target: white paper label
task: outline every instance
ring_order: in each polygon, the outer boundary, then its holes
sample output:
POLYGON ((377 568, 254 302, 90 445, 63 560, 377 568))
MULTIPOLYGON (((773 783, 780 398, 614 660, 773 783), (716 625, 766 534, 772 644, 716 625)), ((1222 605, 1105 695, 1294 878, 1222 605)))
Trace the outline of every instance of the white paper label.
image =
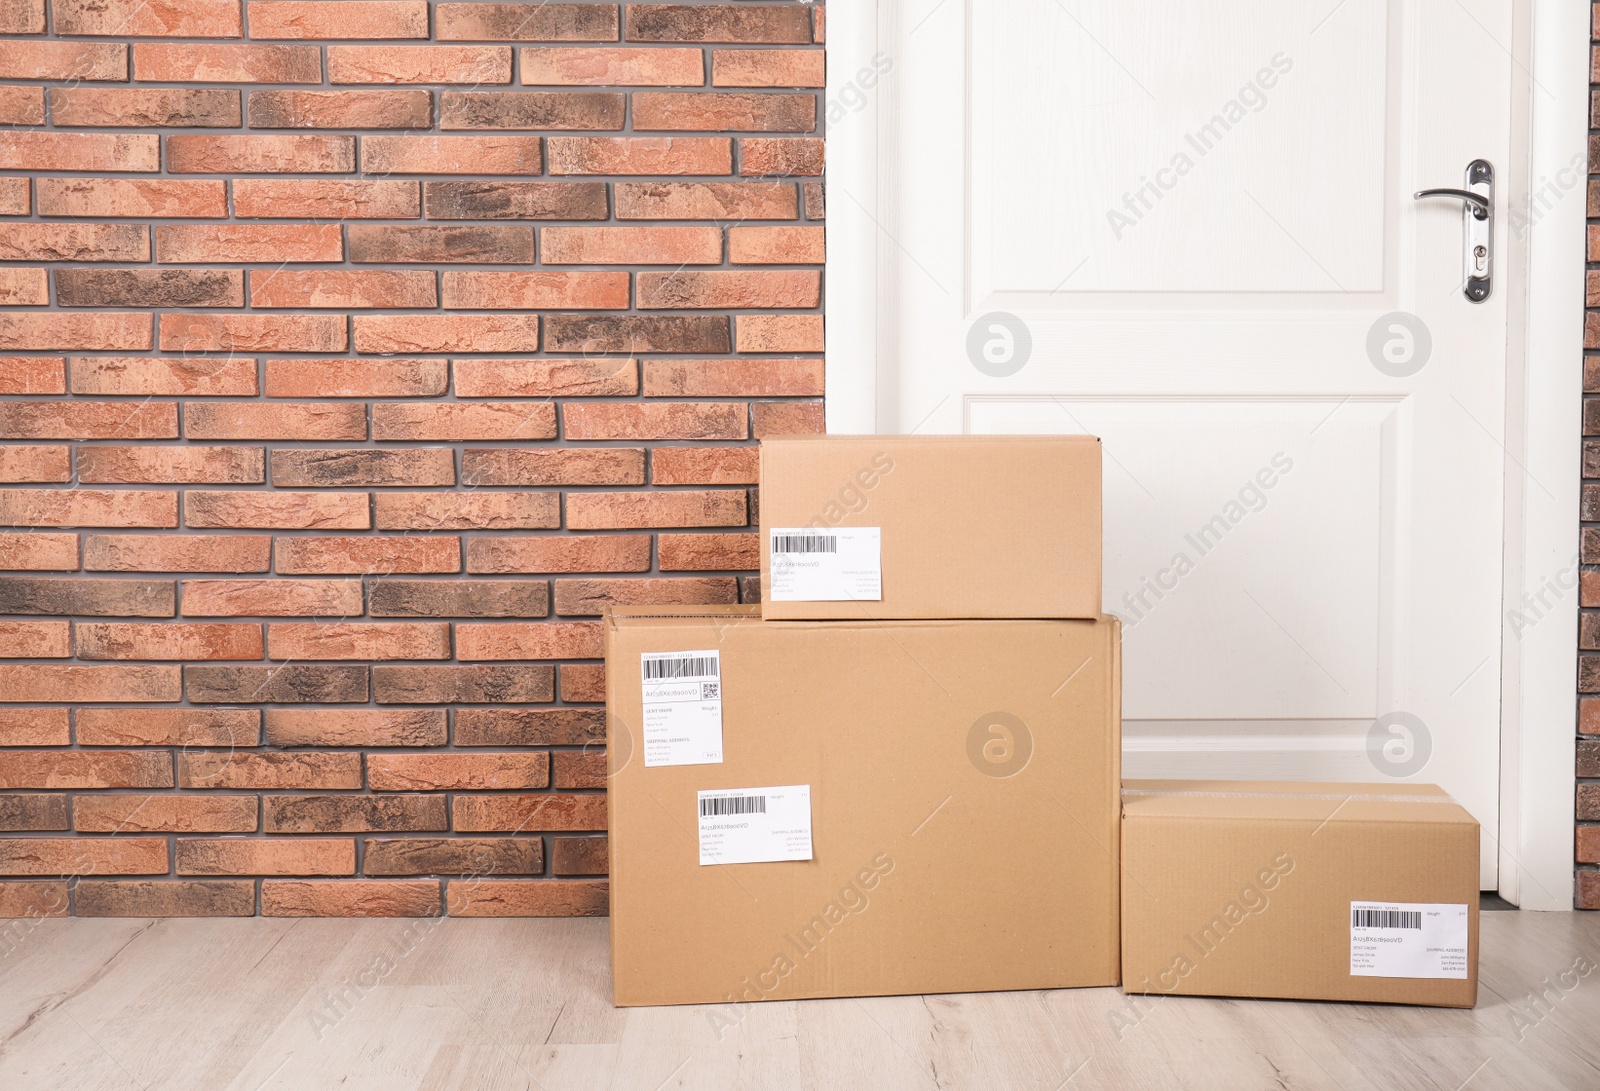
POLYGON ((1350 975, 1367 977, 1468 979, 1468 936, 1469 910, 1467 904, 1445 903, 1385 903, 1352 901, 1351 906, 1350 975))
POLYGON ((806 528, 774 528, 769 531, 770 559, 770 587, 764 589, 773 601, 881 601, 881 527, 839 527, 825 530, 806 528))
POLYGON ((644 758, 645 766, 660 766, 723 763, 720 652, 713 650, 641 654, 644 758))
POLYGON ((809 785, 699 791, 698 796, 700 865, 807 860, 812 860, 812 831, 809 785))

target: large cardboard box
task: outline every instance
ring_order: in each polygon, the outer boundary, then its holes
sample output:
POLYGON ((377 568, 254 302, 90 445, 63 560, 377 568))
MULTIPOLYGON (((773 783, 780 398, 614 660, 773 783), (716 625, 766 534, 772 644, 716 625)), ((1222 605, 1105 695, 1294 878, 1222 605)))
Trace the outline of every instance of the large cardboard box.
POLYGON ((1097 618, 1101 611, 1101 450, 1098 438, 1087 436, 873 436, 773 436, 762 440, 760 457, 761 553, 764 616, 773 619, 1032 618, 1097 618))
POLYGON ((1129 780, 1123 791, 1123 967, 1125 992, 1379 1002, 1472 1007, 1477 994, 1479 825, 1462 807, 1434 785, 1129 780))
POLYGON ((615 1003, 641 1005, 1115 985, 1118 980, 1119 633, 1116 620, 766 623, 746 608, 615 610, 606 617, 612 956, 615 1003), (752 839, 762 862, 706 863, 706 858, 749 859, 752 839), (718 738, 708 728, 711 699, 721 707, 718 738), (718 750, 722 760, 666 766, 645 760, 703 760, 718 750), (648 709, 643 694, 648 656, 651 693, 648 709))

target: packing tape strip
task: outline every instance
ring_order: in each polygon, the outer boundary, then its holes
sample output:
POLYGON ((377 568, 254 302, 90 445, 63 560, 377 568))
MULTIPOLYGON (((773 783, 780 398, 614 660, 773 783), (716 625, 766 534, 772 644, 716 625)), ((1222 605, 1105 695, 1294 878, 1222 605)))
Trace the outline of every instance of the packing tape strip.
POLYGON ((1224 798, 1315 799, 1326 800, 1369 801, 1407 803, 1445 803, 1458 804, 1449 794, 1433 795, 1422 795, 1346 793, 1310 793, 1238 791, 1212 791, 1181 789, 1144 789, 1122 788, 1122 796, 1174 796, 1224 798))

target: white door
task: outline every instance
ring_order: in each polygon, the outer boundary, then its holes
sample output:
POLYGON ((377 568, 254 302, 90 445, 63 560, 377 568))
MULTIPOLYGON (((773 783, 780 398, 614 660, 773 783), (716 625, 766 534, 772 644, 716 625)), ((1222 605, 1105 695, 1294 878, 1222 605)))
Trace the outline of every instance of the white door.
MULTIPOLYGON (((1487 300, 1466 298, 1463 203, 1412 198, 1422 187, 1463 187, 1473 159, 1492 164, 1497 197, 1511 192, 1512 2, 1507 0, 1242 0, 1193 6, 1143 0, 904 0, 881 60, 885 157, 877 200, 893 266, 880 282, 879 432, 1097 433, 1105 446, 1105 606, 1124 618, 1127 775, 1439 782, 1483 823, 1483 885, 1496 881, 1507 294, 1503 261, 1494 261, 1487 300)), ((1494 247, 1505 246, 1506 207, 1493 220, 1494 247)))

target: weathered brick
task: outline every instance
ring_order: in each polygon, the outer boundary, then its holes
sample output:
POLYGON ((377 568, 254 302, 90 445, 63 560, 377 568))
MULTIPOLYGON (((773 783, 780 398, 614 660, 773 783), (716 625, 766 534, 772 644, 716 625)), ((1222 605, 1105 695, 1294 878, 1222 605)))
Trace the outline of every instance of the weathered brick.
POLYGON ((338 3, 302 2, 298 0, 250 0, 249 11, 252 37, 271 39, 422 39, 428 38, 428 6, 425 0, 344 0, 338 3))
POLYGON ((606 606, 734 604, 738 602, 737 581, 731 577, 679 578, 658 579, 560 579, 556 581, 554 603, 557 616, 599 615, 606 606))
POLYGON ((72 393, 84 395, 145 396, 253 396, 258 393, 255 363, 249 359, 130 357, 75 357, 71 363, 72 393))
POLYGON ((461 832, 496 832, 528 829, 551 831, 601 831, 607 828, 605 795, 584 795, 549 793, 537 794, 503 794, 492 795, 459 794, 454 797, 452 809, 455 829, 461 832))
POLYGON ((594 658, 603 655, 602 635, 598 624, 586 622, 541 622, 535 623, 458 624, 457 628, 458 658, 464 661, 488 661, 516 659, 594 658))
POLYGON ((45 28, 45 7, 44 0, 0 0, 0 33, 9 34, 40 34, 45 28))
POLYGON ((615 402, 577 402, 564 404, 562 408, 563 435, 572 440, 653 439, 660 440, 735 440, 748 438, 747 407, 737 403, 715 402, 641 403, 615 402))
POLYGON ((37 832, 64 831, 72 828, 67 795, 30 794, 0 795, 0 832, 37 832))
POLYGON ((712 534, 663 534, 659 538, 660 567, 662 571, 752 570, 760 568, 760 550, 758 534, 716 533, 712 534))
POLYGON ((259 744, 261 711, 257 709, 119 708, 80 708, 76 713, 78 741, 81 746, 104 746, 253 747, 259 744))
POLYGON ((0 394, 66 394, 65 358, 61 357, 10 357, 0 356, 0 394))
POLYGON ((327 397, 378 397, 439 396, 448 389, 448 366, 444 360, 399 358, 379 359, 290 359, 266 360, 264 392, 268 397, 291 398, 327 397))
MULTIPOLYGON (((358 580, 298 580, 275 578, 255 580, 183 580, 182 608, 184 616, 313 616, 336 617, 359 616, 362 610, 362 587, 358 580)), ((259 570, 267 570, 264 562, 259 570)))
MULTIPOLYGON (((357 404, 314 402, 201 402, 186 404, 184 410, 185 435, 193 439, 340 440, 359 440, 366 438, 366 418, 364 405, 357 404)), ((287 322, 314 316, 283 316, 287 322)), ((256 336, 256 331, 250 330, 245 335, 256 336)), ((263 326, 261 336, 269 336, 263 326)), ((227 330, 223 335, 233 334, 235 330, 227 330)))
POLYGON ((384 308, 432 308, 438 303, 432 272, 403 270, 279 269, 255 273, 251 280, 251 306, 257 308, 333 308, 337 309, 384 308))
MULTIPOLYGON (((173 786, 172 756, 165 752, 129 751, 79 751, 26 751, 9 753, 0 768, 0 788, 49 789, 144 788, 169 788, 173 786)), ((70 670, 75 669, 13 666, 6 671, 70 670)))
POLYGON ((430 219, 605 220, 610 213, 605 182, 483 181, 457 181, 428 181, 423 183, 426 214, 430 219))
POLYGON ((825 430, 822 402, 757 402, 750 405, 752 435, 758 439, 771 435, 819 434, 825 430))
POLYGON ((154 491, 0 489, 0 526, 78 527, 176 527, 176 498, 173 494, 154 491))
POLYGON ((549 608, 548 586, 544 580, 413 580, 384 578, 371 583, 369 613, 375 617, 500 617, 535 618, 547 616, 549 608))
POLYGON ((69 450, 65 445, 11 445, 0 446, 0 482, 15 483, 62 483, 70 481, 72 472, 69 450))
POLYGON ((640 448, 609 448, 590 450, 551 448, 510 448, 506 449, 470 449, 463 452, 463 484, 477 486, 639 485, 644 483, 644 450, 640 448))
POLYGON ((586 745, 603 741, 605 737, 605 713, 603 709, 462 709, 457 712, 455 742, 460 746, 525 746, 586 745))
POLYGON ((303 45, 160 43, 140 42, 133 46, 133 77, 142 82, 179 83, 235 83, 312 84, 321 83, 321 60, 319 47, 303 45))
POLYGON ((756 227, 733 227, 729 233, 729 260, 734 264, 820 264, 825 261, 824 230, 821 226, 760 226, 756 227))
POLYGON ((553 136, 548 138, 549 172, 553 175, 685 175, 727 174, 732 172, 732 141, 726 138, 708 137, 575 137, 553 136))
POLYGON ((823 220, 825 216, 825 198, 824 183, 817 181, 807 181, 802 184, 803 206, 807 220, 823 220))
POLYGON ((185 524, 192 528, 273 529, 371 529, 367 493, 348 494, 273 492, 236 492, 220 491, 189 491, 185 498, 185 524))
POLYGON ((55 276, 57 300, 64 307, 243 307, 243 272, 235 270, 138 269, 56 269, 55 276))
POLYGON ((84 544, 84 569, 90 571, 180 572, 266 572, 269 566, 270 538, 264 535, 124 535, 89 534, 84 544))
POLYGON ((667 492, 599 493, 570 494, 567 505, 567 526, 576 530, 722 526, 746 526, 745 492, 732 490, 684 490, 667 492))
POLYGON ((650 227, 553 227, 540 230, 540 242, 544 264, 672 264, 719 264, 722 259, 722 233, 720 228, 711 226, 654 226, 650 227))
POLYGON ((400 174, 465 174, 518 175, 542 173, 542 138, 537 136, 498 136, 371 136, 363 139, 362 168, 367 173, 400 174))
POLYGON ((78 658, 89 660, 258 660, 263 656, 261 626, 253 624, 200 623, 195 624, 100 623, 79 622, 76 628, 78 658))
POLYGON ((367 668, 362 666, 285 664, 268 666, 232 666, 198 665, 182 667, 184 688, 190 702, 207 704, 312 703, 362 703, 368 699, 367 668))
POLYGON ((820 176, 824 171, 824 141, 820 138, 784 138, 750 137, 741 140, 739 148, 739 174, 746 176, 820 176))
POLYGON ((53 0, 54 32, 67 36, 166 37, 195 38, 236 38, 242 36, 240 0, 159 0, 158 4, 144 0, 53 0))
POLYGON ((266 714, 267 739, 273 746, 347 746, 352 747, 443 746, 447 739, 446 711, 442 709, 382 709, 267 709, 266 714))
POLYGON ((627 40, 672 42, 689 41, 707 42, 810 43, 812 39, 810 13, 805 5, 674 5, 650 3, 626 5, 627 40))
MULTIPOLYGON (((44 88, 16 85, 6 85, 0 88, 0 124, 13 125, 42 125, 45 120, 44 88)), ((21 182, 25 201, 27 179, 6 179, 8 187, 21 182)), ((25 214, 28 210, 25 206, 16 212, 11 211, 8 202, 6 214, 25 214)))
POLYGON ((538 529, 553 528, 559 525, 559 501, 554 493, 479 491, 473 493, 379 494, 375 503, 377 527, 386 530, 439 530, 538 529))
POLYGON ((353 875, 355 871, 355 841, 349 838, 305 838, 283 839, 235 838, 180 838, 176 839, 175 870, 178 875, 311 876, 353 875))
POLYGON ((47 272, 41 268, 24 268, 8 267, 0 269, 0 306, 44 306, 49 304, 47 272))
POLYGON ((741 397, 764 396, 822 396, 824 389, 824 368, 822 358, 724 358, 720 359, 664 359, 645 362, 643 392, 648 397, 741 397))
POLYGON ((74 827, 78 832, 129 833, 179 832, 184 833, 253 833, 258 827, 259 800, 252 796, 117 795, 78 795, 73 802, 74 827))
POLYGON ((269 225, 247 224, 181 224, 157 226, 155 232, 157 262, 166 263, 259 262, 266 263, 336 261, 343 259, 343 240, 338 224, 269 225))
POLYGON ((72 81, 122 81, 128 79, 128 47, 123 44, 9 40, 0 55, 0 78, 72 81))
POLYGON ((260 483, 265 479, 261 448, 209 446, 145 447, 80 447, 77 451, 79 480, 85 483, 260 483))
POLYGON ((189 880, 103 881, 85 880, 77 885, 74 905, 79 917, 235 917, 253 916, 255 911, 254 883, 248 880, 189 880))
POLYGON ((25 215, 30 211, 31 201, 30 179, 23 177, 0 177, 0 215, 13 216, 25 215))
POLYGON ((175 588, 172 581, 159 581, 83 578, 0 577, 0 613, 39 615, 123 616, 168 617, 174 616, 175 588))
POLYGON ((461 568, 459 539, 448 537, 324 537, 280 539, 277 544, 277 571, 282 574, 336 574, 387 575, 393 573, 455 573, 461 568))
POLYGON ((774 50, 769 49, 718 49, 713 51, 712 66, 712 86, 723 87, 819 88, 825 85, 824 51, 811 49, 774 50))
POLYGON ((448 828, 445 797, 438 795, 353 796, 349 795, 288 795, 264 797, 264 828, 267 833, 334 833, 440 831, 448 828))
MULTIPOLYGON (((433 121, 432 92, 419 89, 380 90, 263 90, 250 92, 247 117, 251 128, 356 129, 421 130, 431 128, 433 121)), ((362 0, 342 0, 343 6, 359 5, 362 0)))
MULTIPOLYGON (((106 312, 32 312, 24 314, 0 314, 0 349, 27 350, 137 350, 152 348, 152 318, 151 314, 106 312)), ((151 407, 149 413, 135 407, 122 406, 122 416, 140 420, 156 419, 172 406, 151 407)), ((51 414, 57 417, 74 416, 70 406, 62 406, 51 414)))
POLYGON ((49 746, 68 746, 71 741, 69 710, 63 707, 45 707, 41 708, 18 708, 0 709, 0 747, 49 746))
POLYGON ((267 879, 262 882, 261 915, 269 917, 433 917, 442 916, 440 884, 436 881, 375 880, 313 880, 267 879))
POLYGON ((0 838, 0 875, 32 875, 77 876, 120 874, 165 874, 168 870, 167 839, 158 837, 102 838, 0 838))
MULTIPOLYGON (((253 218, 310 218, 347 219, 416 217, 420 210, 419 182, 403 180, 283 179, 265 178, 240 178, 233 181, 235 211, 238 216, 253 218)), ((343 256, 337 225, 309 225, 281 230, 289 233, 314 234, 332 256, 292 260, 338 260, 343 256)), ((217 258, 213 260, 273 260, 217 258)))
POLYGON ((86 87, 51 87, 49 97, 51 120, 58 126, 87 127, 159 127, 234 128, 241 124, 241 92, 237 89, 205 88, 168 88, 86 87))
POLYGON ((623 220, 693 219, 728 220, 795 219, 797 215, 796 193, 792 184, 767 182, 617 182, 615 186, 616 216, 623 220))
POLYGON ((735 350, 741 353, 792 352, 820 352, 824 350, 823 318, 819 315, 792 315, 741 315, 737 317, 735 350))
POLYGON ((525 47, 518 51, 522 82, 528 85, 699 86, 704 82, 705 70, 702 50, 691 48, 594 47, 590 48, 525 47))
POLYGON ((465 84, 478 85, 509 84, 511 79, 512 49, 502 46, 444 46, 435 44, 419 46, 378 45, 374 46, 334 45, 327 47, 329 82, 333 84, 465 84))
POLYGON ((296 660, 436 660, 450 658, 450 627, 448 623, 357 623, 273 623, 268 625, 268 656, 273 659, 296 660))
POLYGON ((275 486, 306 487, 371 486, 446 486, 455 484, 453 453, 449 448, 423 448, 419 449, 297 449, 275 450, 272 454, 272 477, 275 486))
POLYGON ((609 909, 609 887, 606 881, 576 880, 498 880, 470 879, 450 881, 446 894, 447 911, 451 917, 558 917, 605 916, 609 909))
POLYGON ((586 130, 619 130, 623 128, 626 112, 626 95, 617 92, 481 91, 443 91, 440 103, 440 126, 441 130, 532 129, 586 130))
POLYGON ((72 654, 72 640, 67 621, 30 621, 0 620, 0 658, 65 658, 72 654))
POLYGON ((567 272, 545 271, 447 271, 441 276, 443 305, 447 309, 516 310, 558 308, 567 309, 626 309, 629 304, 629 274, 624 271, 579 271, 567 272))
POLYGON ((545 317, 545 350, 553 352, 578 352, 587 354, 651 352, 696 353, 718 353, 731 351, 731 339, 728 317, 705 315, 605 315, 553 314, 545 317))
POLYGON ((608 840, 605 836, 553 837, 551 853, 552 873, 558 875, 604 875, 608 873, 608 840))
POLYGON ((0 260, 15 261, 39 260, 52 261, 148 261, 150 256, 149 231, 144 225, 68 223, 8 223, 0 224, 0 260))
POLYGON ((606 755, 602 749, 582 752, 564 751, 556 752, 553 756, 551 780, 552 786, 557 789, 596 789, 606 787, 606 755))
MULTIPOLYGON (((372 435, 375 440, 533 440, 554 438, 556 434, 556 413, 552 403, 541 401, 497 401, 484 403, 377 403, 372 406, 372 435)), ((477 316, 437 316, 449 318, 477 316)), ((483 316, 496 319, 501 316, 483 316)), ((501 351, 517 351, 510 348, 501 351)))
POLYGON ((358 263, 424 262, 429 263, 533 263, 535 251, 533 228, 522 227, 466 225, 439 226, 427 225, 353 225, 349 225, 350 261, 358 263))
POLYGON ((373 791, 493 790, 543 788, 550 785, 550 761, 547 752, 529 753, 417 754, 373 754, 368 756, 368 780, 373 791))
POLYGON ((553 668, 548 665, 484 666, 413 666, 377 665, 372 668, 374 699, 380 704, 508 704, 549 702, 554 699, 553 668))
POLYGON ((618 9, 615 4, 505 3, 450 3, 439 3, 436 10, 436 37, 442 40, 617 41, 619 33, 618 9))
POLYGON ((185 789, 260 790, 299 789, 303 790, 340 789, 358 789, 362 787, 362 757, 356 753, 253 753, 186 751, 178 756, 177 775, 178 786, 185 789))
POLYGON ((637 130, 744 131, 766 132, 813 132, 816 128, 816 97, 811 94, 754 93, 658 92, 637 92, 633 97, 633 123, 637 130))
POLYGON ((559 693, 562 702, 599 702, 605 699, 605 673, 603 664, 561 664, 558 668, 559 693))
POLYGON ((638 304, 641 309, 815 308, 821 301, 821 275, 817 270, 675 270, 671 272, 638 272, 638 304))
POLYGON ((286 135, 174 135, 166 137, 168 170, 177 173, 350 173, 355 167, 355 138, 350 136, 300 134, 286 135))
POLYGON ((638 364, 632 359, 465 359, 453 360, 456 395, 467 398, 550 397, 559 396, 630 396, 639 393, 638 364))
POLYGON ((467 542, 467 571, 471 573, 641 572, 650 570, 650 540, 648 536, 626 535, 587 536, 583 535, 473 538, 467 542))
POLYGON ((474 876, 497 874, 535 875, 543 872, 542 840, 537 837, 515 838, 395 838, 364 838, 364 874, 375 876, 455 875, 474 876))
POLYGON ((76 569, 78 565, 78 539, 76 534, 39 533, 33 532, 0 532, 0 567, 14 571, 59 571, 76 569))

